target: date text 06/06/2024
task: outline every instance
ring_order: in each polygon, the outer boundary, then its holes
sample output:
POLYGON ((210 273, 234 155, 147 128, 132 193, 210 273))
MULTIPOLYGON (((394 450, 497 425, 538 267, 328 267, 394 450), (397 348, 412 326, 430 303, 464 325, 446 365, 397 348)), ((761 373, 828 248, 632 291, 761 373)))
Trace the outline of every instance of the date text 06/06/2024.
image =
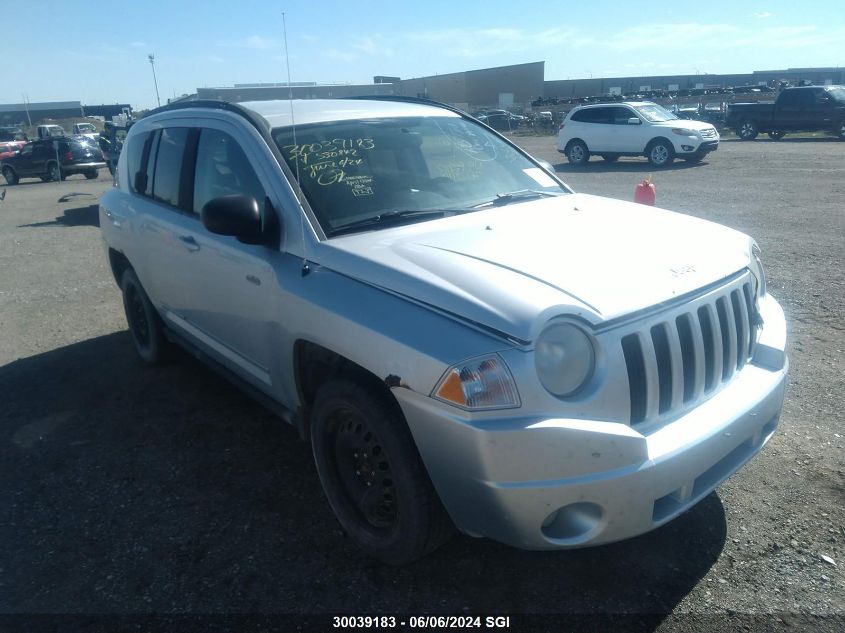
POLYGON ((492 628, 505 629, 510 628, 510 616, 471 616, 437 615, 407 616, 399 618, 392 616, 334 616, 332 622, 333 629, 393 629, 399 627, 417 629, 435 629, 439 630, 444 628, 467 629, 488 629, 492 628))

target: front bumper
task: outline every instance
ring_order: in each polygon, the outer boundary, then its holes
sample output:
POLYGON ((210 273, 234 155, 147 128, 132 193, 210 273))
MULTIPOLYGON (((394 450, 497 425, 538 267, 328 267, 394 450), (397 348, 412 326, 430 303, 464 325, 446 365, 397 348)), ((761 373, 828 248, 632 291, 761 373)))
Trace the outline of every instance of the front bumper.
POLYGON ((697 141, 691 142, 683 141, 676 144, 676 156, 680 158, 705 155, 718 149, 719 144, 719 140, 708 140, 701 142, 697 141))
POLYGON ((769 295, 760 301, 760 312, 765 323, 752 360, 720 392, 672 422, 642 433, 627 424, 579 419, 520 417, 485 422, 409 389, 394 389, 436 490, 456 525, 467 534, 488 537, 524 549, 552 549, 589 546, 625 539, 654 529, 690 508, 741 467, 763 447, 776 429, 782 405, 788 364, 785 353, 785 323, 782 309, 769 295))
POLYGON ((102 161, 95 161, 97 162, 75 163, 61 166, 62 172, 67 175, 77 174, 92 170, 98 170, 107 167, 106 163, 102 161))

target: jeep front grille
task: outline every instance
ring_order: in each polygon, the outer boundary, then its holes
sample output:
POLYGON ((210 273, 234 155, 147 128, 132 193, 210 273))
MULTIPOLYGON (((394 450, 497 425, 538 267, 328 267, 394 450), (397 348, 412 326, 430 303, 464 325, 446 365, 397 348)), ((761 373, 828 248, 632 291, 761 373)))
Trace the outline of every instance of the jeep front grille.
POLYGON ((752 285, 747 273, 738 280, 711 294, 704 301, 696 301, 649 320, 638 329, 620 338, 628 375, 630 398, 630 421, 632 425, 674 417, 717 391, 740 371, 752 355, 757 323, 752 285))

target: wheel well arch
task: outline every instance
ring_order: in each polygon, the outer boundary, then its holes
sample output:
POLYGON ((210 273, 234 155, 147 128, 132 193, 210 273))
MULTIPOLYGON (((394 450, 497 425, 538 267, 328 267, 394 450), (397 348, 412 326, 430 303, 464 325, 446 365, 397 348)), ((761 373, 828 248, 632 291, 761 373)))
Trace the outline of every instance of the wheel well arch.
POLYGON ((115 280, 119 287, 121 284, 123 274, 128 268, 132 268, 131 264, 124 254, 110 247, 108 250, 109 263, 115 280))
POLYGON ((310 411, 319 390, 322 386, 332 380, 343 378, 369 385, 381 391, 386 401, 402 416, 401 408, 389 388, 401 385, 401 377, 391 375, 381 378, 348 358, 321 345, 305 339, 299 339, 293 345, 293 370, 297 393, 300 404, 300 410, 297 416, 297 426, 303 438, 310 438, 310 411))
POLYGON ((644 151, 647 155, 651 148, 658 142, 663 141, 668 144, 670 148, 674 151, 674 146, 670 139, 663 136, 659 136, 651 139, 647 144, 644 151))

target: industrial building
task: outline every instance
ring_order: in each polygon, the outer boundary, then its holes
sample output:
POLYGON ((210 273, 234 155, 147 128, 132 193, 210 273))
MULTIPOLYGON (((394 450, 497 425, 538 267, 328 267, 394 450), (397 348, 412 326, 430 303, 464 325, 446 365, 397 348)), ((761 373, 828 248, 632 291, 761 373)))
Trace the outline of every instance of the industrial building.
POLYGON ((518 105, 524 105, 539 97, 544 95, 544 61, 536 62, 409 79, 400 81, 399 94, 410 96, 427 98, 454 104, 464 108, 485 107, 507 108, 518 105))
POLYGON ((294 99, 340 98, 353 96, 386 95, 397 94, 395 85, 390 83, 376 84, 321 84, 303 82, 290 84, 277 83, 237 84, 232 87, 214 87, 198 88, 195 95, 191 95, 186 99, 203 99, 222 100, 236 102, 287 99, 292 95, 294 99))
POLYGON ((544 61, 409 79, 385 76, 376 76, 372 84, 344 84, 280 83, 237 84, 232 87, 198 88, 195 95, 191 95, 186 99, 213 99, 239 102, 257 100, 287 99, 292 94, 294 99, 332 98, 379 95, 398 95, 427 98, 453 104, 467 108, 481 106, 507 107, 524 105, 543 95, 544 83, 544 61))
POLYGON ((81 101, 65 101, 63 102, 47 102, 4 104, 0 104, 0 125, 30 125, 35 125, 46 119, 63 119, 83 116, 81 101))
POLYGON ((658 90, 675 91, 679 90, 769 85, 778 82, 788 82, 793 85, 804 83, 811 83, 817 85, 836 85, 845 83, 845 70, 838 68, 799 68, 795 69, 755 71, 743 74, 703 74, 656 76, 638 76, 544 81, 544 97, 566 99, 600 95, 617 95, 658 90))

